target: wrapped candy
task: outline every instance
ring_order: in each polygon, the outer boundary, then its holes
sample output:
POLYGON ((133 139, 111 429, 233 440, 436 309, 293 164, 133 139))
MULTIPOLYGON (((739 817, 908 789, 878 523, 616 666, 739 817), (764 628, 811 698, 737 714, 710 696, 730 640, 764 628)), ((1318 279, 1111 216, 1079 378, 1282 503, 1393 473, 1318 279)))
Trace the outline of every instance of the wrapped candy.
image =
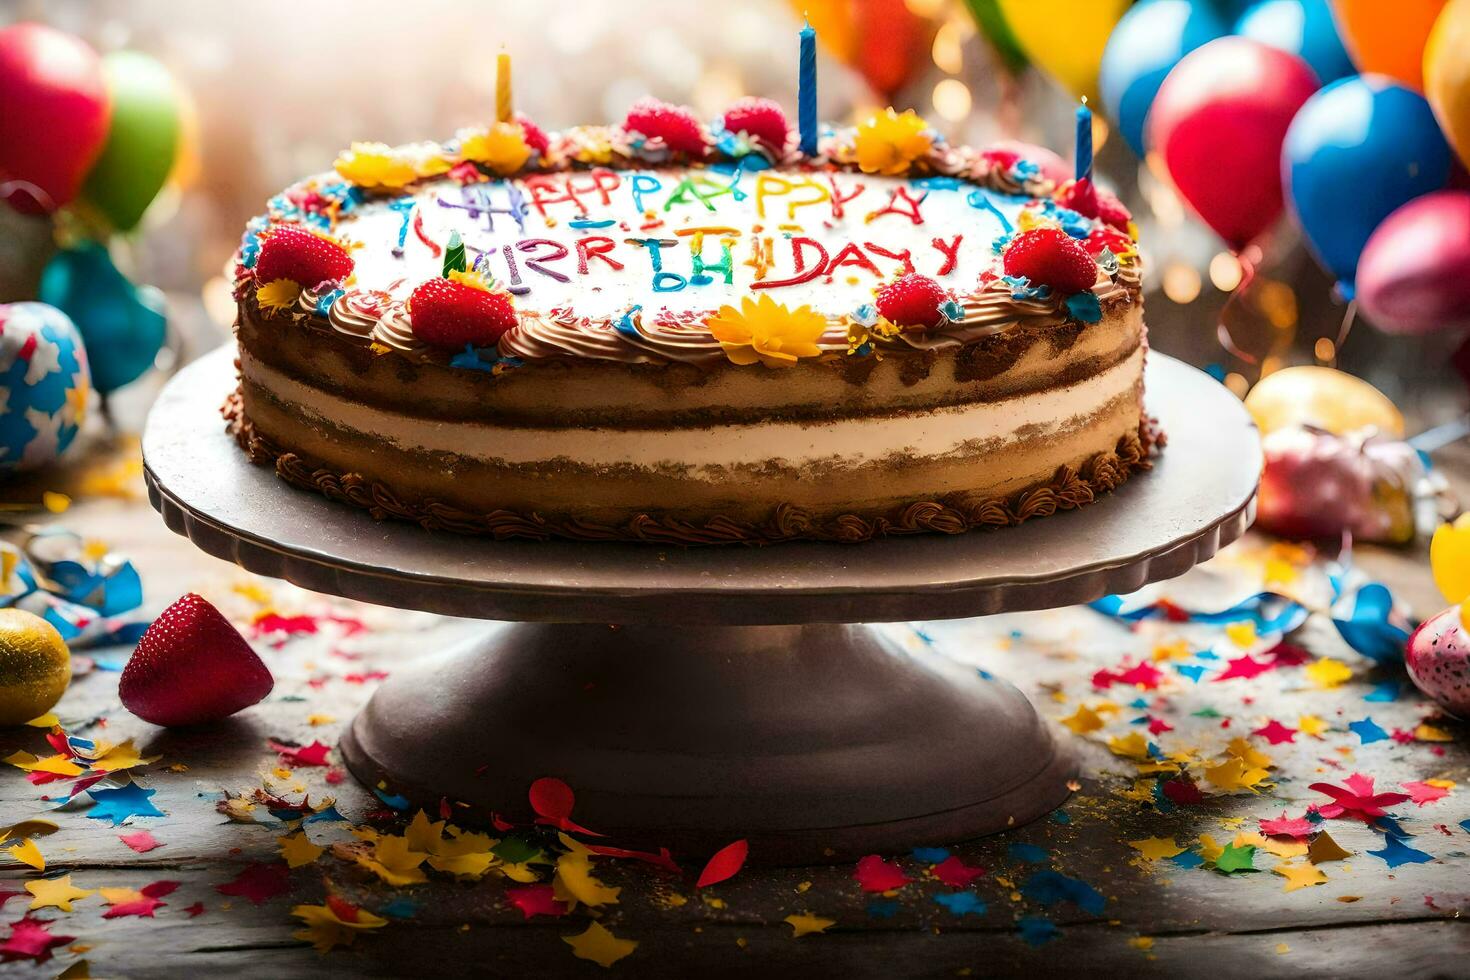
POLYGON ((1337 537, 1346 532, 1359 541, 1402 544, 1413 540, 1418 529, 1433 525, 1447 485, 1414 447, 1403 441, 1380 436, 1376 429, 1362 429, 1339 436, 1311 425, 1296 425, 1272 431, 1263 438, 1265 464, 1258 497, 1256 526, 1269 533, 1295 538, 1337 537))

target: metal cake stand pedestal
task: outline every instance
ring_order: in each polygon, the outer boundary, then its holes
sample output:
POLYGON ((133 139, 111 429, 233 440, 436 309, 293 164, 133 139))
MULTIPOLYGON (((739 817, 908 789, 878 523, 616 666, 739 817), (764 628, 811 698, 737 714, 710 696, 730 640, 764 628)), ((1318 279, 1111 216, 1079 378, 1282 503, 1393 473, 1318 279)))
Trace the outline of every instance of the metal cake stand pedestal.
POLYGON ((750 839, 753 861, 801 864, 965 839, 1027 823, 1065 801, 1075 764, 1024 696, 1011 685, 866 624, 973 616, 1081 603, 1180 574, 1241 534, 1250 521, 1261 462, 1257 433, 1238 399, 1203 373, 1155 352, 1149 355, 1146 398, 1170 439, 1155 468, 1092 505, 1014 528, 949 537, 926 535, 864 543, 686 548, 616 543, 500 542, 375 521, 366 513, 291 487, 248 460, 224 430, 217 409, 235 383, 231 349, 219 349, 173 379, 150 414, 142 445, 150 499, 170 527, 210 554, 316 591, 391 606, 501 622, 461 648, 406 659, 354 720, 340 748, 355 776, 433 809, 442 798, 471 804, 465 814, 527 819, 527 785, 543 775, 563 778, 577 793, 576 820, 619 839, 700 855, 740 837, 750 839))

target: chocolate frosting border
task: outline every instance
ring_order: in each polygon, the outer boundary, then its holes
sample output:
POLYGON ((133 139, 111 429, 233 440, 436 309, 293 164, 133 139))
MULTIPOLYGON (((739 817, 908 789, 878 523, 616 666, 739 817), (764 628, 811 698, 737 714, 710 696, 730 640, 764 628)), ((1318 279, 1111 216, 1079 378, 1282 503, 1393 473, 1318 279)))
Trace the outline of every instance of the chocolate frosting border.
POLYGON ((676 545, 767 544, 803 539, 855 544, 881 536, 920 533, 960 534, 974 529, 1006 527, 1086 505, 1123 484, 1135 472, 1148 470, 1167 439, 1153 418, 1144 417, 1137 432, 1126 434, 1112 451, 1098 454, 1079 467, 1062 466, 1050 481, 1005 497, 979 498, 961 493, 903 505, 883 513, 845 514, 819 519, 804 507, 780 504, 768 520, 760 523, 715 516, 700 524, 659 515, 639 514, 618 525, 502 510, 479 514, 435 500, 406 501, 385 484, 321 466, 262 437, 245 414, 239 389, 229 395, 221 409, 231 435, 255 464, 270 464, 281 479, 292 485, 366 510, 377 520, 394 519, 418 524, 428 530, 490 536, 496 539, 631 541, 676 545))

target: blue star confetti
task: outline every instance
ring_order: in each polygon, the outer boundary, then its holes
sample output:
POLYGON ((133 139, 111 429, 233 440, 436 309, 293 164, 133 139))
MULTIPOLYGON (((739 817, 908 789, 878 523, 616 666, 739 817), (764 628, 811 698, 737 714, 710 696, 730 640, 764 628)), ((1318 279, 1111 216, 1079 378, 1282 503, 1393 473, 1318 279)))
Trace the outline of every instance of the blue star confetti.
POLYGON ((1034 917, 1022 917, 1017 923, 1017 930, 1023 940, 1032 947, 1040 947, 1054 939, 1059 935, 1060 931, 1054 923, 1046 918, 1034 917))
POLYGON ((1406 845, 1397 837, 1390 835, 1385 837, 1385 847, 1381 850, 1369 850, 1368 853, 1383 860, 1391 869, 1406 864, 1413 864, 1430 862, 1435 859, 1432 855, 1406 845))
POLYGON ((88 818, 100 820, 111 820, 114 827, 119 826, 132 817, 161 817, 167 815, 152 804, 150 798, 158 791, 151 789, 145 789, 133 782, 121 787, 112 789, 92 789, 87 791, 96 803, 87 813, 88 818))
POLYGON ((1388 733, 1369 716, 1359 721, 1349 723, 1348 728, 1355 734, 1359 736, 1361 743, 1365 745, 1388 739, 1388 733))
POLYGON ((1083 910, 1093 914, 1101 914, 1105 906, 1106 899, 1091 886, 1077 879, 1070 878, 1055 871, 1045 870, 1031 875, 1020 889, 1023 896, 1040 904, 1045 908, 1062 901, 1071 901, 1083 910))
POLYGON ((987 910, 987 904, 972 892, 961 892, 937 894, 933 896, 935 902, 945 908, 955 916, 960 917, 968 914, 973 915, 984 915, 987 910))
POLYGON ((1048 857, 1047 851, 1037 845, 1025 843, 1012 843, 1008 849, 1009 856, 1014 859, 1033 864, 1044 863, 1048 857))

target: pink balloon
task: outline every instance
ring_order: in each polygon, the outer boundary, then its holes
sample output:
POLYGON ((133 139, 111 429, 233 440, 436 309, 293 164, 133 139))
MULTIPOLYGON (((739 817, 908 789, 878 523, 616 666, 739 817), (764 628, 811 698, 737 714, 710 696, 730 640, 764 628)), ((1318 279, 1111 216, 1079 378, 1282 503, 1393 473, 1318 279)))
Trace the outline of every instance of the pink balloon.
POLYGON ((1157 93, 1147 119, 1147 144, 1162 160, 1177 189, 1199 216, 1237 252, 1269 228, 1282 213, 1281 152, 1287 128, 1299 108, 1320 86, 1315 74, 1301 58, 1243 37, 1233 36, 1212 40, 1185 56, 1170 72, 1157 93))
POLYGON ((1470 330, 1470 190, 1443 190, 1424 195, 1396 209, 1375 229, 1360 258, 1356 294, 1363 312, 1376 327, 1389 334, 1421 335, 1443 330, 1470 330))
POLYGON ((50 201, 38 201, 33 194, 12 188, 3 198, 25 213, 38 213, 72 201, 105 140, 110 119, 110 104, 98 56, 86 43, 71 35, 37 23, 19 23, 0 30, 0 181, 24 181, 36 186, 50 201))

